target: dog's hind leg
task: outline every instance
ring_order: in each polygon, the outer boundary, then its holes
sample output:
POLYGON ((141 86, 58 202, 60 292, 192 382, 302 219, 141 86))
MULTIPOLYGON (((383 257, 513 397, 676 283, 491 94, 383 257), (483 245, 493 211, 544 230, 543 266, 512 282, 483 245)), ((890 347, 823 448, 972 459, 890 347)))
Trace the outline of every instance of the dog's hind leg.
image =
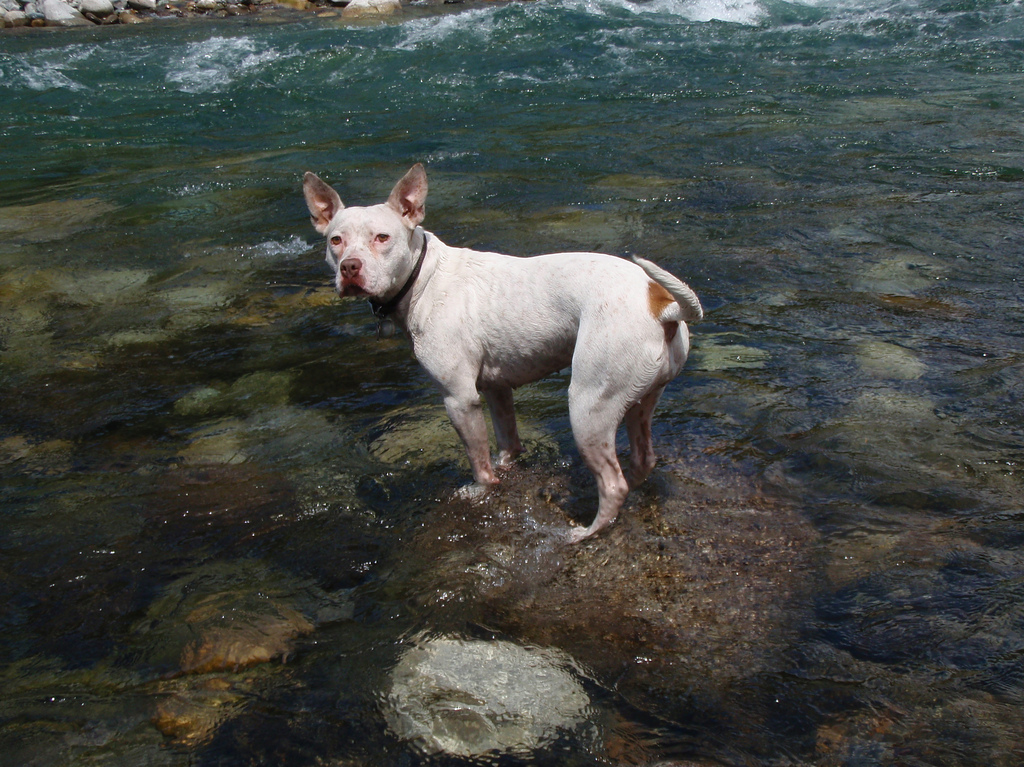
POLYGON ((604 528, 615 520, 629 491, 629 486, 624 476, 616 454, 615 445, 616 431, 622 415, 617 402, 575 395, 570 384, 570 418, 578 450, 597 481, 599 500, 597 513, 592 523, 586 528, 575 528, 570 533, 570 541, 576 542, 591 536, 604 528))
POLYGON ((502 388, 488 388, 483 392, 490 411, 498 450, 496 465, 500 468, 507 467, 524 451, 518 435, 512 389, 508 387, 502 388))
POLYGON ((664 386, 660 386, 647 393, 640 402, 632 406, 625 414, 625 422, 631 446, 630 466, 626 476, 630 489, 635 489, 647 478, 656 465, 656 457, 653 447, 651 428, 654 409, 664 390, 664 386))

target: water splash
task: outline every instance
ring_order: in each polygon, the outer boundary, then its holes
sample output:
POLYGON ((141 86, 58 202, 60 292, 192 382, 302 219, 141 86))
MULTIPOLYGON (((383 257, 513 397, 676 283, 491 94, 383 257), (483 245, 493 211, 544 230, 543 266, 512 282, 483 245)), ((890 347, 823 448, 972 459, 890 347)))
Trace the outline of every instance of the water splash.
POLYGON ((89 90, 87 86, 74 77, 72 73, 77 69, 80 63, 96 54, 101 48, 97 45, 78 45, 65 48, 49 48, 40 50, 28 55, 18 56, 0 52, 0 87, 16 90, 23 88, 35 91, 64 90, 78 92, 89 90))
POLYGON ((225 90, 242 76, 251 75, 268 64, 281 58, 284 54, 272 47, 266 48, 252 37, 242 36, 238 37, 214 37, 187 45, 179 58, 171 66, 166 75, 166 82, 176 84, 181 91, 187 93, 205 93, 225 90))

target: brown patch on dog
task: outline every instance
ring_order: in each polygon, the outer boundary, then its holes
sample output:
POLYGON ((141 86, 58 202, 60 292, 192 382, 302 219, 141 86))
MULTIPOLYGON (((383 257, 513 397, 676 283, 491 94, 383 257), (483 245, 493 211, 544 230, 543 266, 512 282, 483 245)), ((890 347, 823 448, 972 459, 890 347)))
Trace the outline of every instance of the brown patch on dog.
POLYGON ((661 314, 667 307, 676 301, 669 292, 662 286, 654 281, 649 282, 648 297, 649 310, 651 314, 656 320, 660 318, 661 314))

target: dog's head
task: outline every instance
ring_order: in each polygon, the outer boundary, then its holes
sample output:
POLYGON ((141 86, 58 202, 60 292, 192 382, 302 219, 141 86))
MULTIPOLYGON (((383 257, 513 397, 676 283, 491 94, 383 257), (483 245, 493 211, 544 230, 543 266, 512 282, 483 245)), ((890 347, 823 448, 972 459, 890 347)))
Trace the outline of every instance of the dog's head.
POLYGON ((412 247, 412 234, 425 217, 425 203, 428 187, 426 173, 421 164, 415 164, 395 186, 386 203, 365 207, 345 207, 336 191, 311 172, 307 172, 304 177, 303 190, 314 228, 327 238, 327 261, 335 269, 337 290, 341 296, 363 296, 382 301, 397 293, 412 271, 416 259, 412 247))

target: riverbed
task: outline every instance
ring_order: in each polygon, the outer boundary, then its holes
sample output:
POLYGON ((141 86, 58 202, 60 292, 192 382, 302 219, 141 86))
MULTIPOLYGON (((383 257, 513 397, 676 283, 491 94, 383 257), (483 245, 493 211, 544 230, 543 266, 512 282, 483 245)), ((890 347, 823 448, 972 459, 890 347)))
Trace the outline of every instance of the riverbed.
POLYGON ((925 0, 574 0, 558 3, 411 6, 384 23, 254 17, 0 36, 0 575, 0 764, 93 765, 1019 765, 1024 757, 1024 505, 1024 315, 1020 279, 1024 246, 1024 8, 1018 2, 925 0), (572 442, 562 373, 517 393, 525 455, 493 494, 471 501, 455 491, 469 480, 468 463, 434 389, 400 337, 380 338, 365 302, 338 299, 301 194, 302 173, 316 171, 350 204, 379 203, 414 161, 425 163, 431 184, 425 226, 450 244, 523 255, 570 249, 644 255, 689 282, 707 314, 692 330, 693 354, 654 416, 659 465, 610 530, 575 547, 563 541, 569 524, 590 522, 597 494, 572 442))

